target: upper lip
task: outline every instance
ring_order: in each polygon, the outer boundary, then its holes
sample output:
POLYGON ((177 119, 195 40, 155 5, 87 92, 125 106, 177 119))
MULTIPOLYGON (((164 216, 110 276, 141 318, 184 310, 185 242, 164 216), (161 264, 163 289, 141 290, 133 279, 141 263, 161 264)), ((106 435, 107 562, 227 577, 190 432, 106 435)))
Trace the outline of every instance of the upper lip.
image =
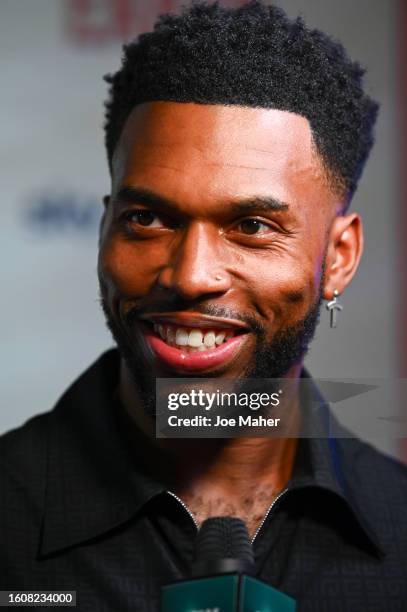
POLYGON ((140 318, 156 324, 162 324, 164 323, 181 326, 213 329, 222 328, 229 329, 248 330, 248 326, 244 322, 237 320, 228 318, 211 316, 198 313, 184 312, 169 312, 167 313, 151 313, 141 316, 140 318))

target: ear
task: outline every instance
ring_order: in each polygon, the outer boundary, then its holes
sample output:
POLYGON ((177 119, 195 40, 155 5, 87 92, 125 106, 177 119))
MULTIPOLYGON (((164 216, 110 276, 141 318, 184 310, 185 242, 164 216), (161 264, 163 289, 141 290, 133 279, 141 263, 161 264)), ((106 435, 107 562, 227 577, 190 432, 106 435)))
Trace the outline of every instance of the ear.
POLYGON ((324 290, 323 299, 332 299, 334 294, 335 288, 341 295, 351 281, 358 267, 363 250, 363 227, 361 218, 356 212, 348 215, 338 215, 333 221, 329 234, 326 263, 324 290))

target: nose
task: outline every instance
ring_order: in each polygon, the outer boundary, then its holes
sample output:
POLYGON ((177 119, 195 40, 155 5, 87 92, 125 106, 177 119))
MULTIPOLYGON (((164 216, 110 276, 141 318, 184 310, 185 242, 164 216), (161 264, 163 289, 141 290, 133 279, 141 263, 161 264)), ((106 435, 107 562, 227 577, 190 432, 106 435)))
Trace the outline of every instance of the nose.
POLYGON ((195 300, 211 294, 226 293, 230 287, 231 280, 229 274, 225 269, 220 247, 220 237, 217 229, 200 222, 195 222, 185 229, 181 242, 175 247, 169 264, 161 270, 158 280, 159 285, 186 300, 195 300))

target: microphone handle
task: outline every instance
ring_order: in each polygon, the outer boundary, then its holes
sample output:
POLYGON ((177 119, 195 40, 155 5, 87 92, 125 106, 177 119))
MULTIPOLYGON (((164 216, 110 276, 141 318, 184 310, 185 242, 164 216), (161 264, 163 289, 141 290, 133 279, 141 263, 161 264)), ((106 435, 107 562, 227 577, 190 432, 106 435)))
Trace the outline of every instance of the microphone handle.
POLYGON ((294 599, 261 581, 250 576, 237 574, 225 574, 223 575, 212 576, 173 583, 162 588, 161 612, 295 612, 297 607, 294 599))

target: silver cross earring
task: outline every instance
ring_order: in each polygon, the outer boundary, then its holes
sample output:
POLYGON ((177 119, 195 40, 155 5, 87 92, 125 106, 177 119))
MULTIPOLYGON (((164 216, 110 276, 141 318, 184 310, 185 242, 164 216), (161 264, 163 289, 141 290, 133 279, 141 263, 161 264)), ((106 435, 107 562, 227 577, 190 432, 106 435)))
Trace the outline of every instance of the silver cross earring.
POLYGON ((338 312, 343 310, 343 307, 338 301, 339 292, 336 288, 333 293, 333 299, 326 304, 326 308, 330 313, 330 328, 337 328, 337 318, 338 312))

